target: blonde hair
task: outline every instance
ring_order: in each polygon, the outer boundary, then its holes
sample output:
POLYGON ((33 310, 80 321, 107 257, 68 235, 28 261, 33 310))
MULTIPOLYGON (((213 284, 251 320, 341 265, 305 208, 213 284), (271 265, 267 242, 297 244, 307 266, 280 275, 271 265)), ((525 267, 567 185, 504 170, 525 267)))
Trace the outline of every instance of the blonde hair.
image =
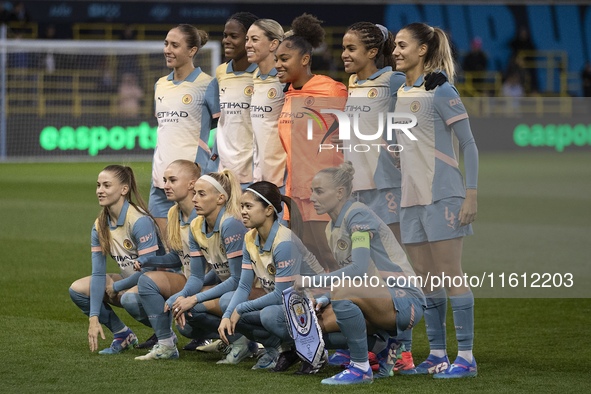
POLYGON ((277 21, 270 19, 259 19, 252 23, 263 31, 265 35, 270 41, 277 40, 281 43, 284 39, 285 34, 283 28, 277 21))
POLYGON ((413 23, 406 26, 401 30, 408 30, 414 39, 418 41, 419 45, 427 45, 427 51, 424 62, 424 73, 427 74, 432 72, 443 71, 446 73, 450 84, 453 84, 455 73, 455 65, 449 40, 446 33, 442 29, 432 27, 424 23, 413 23))
MULTIPOLYGON (((174 206, 168 211, 167 230, 167 245, 170 250, 178 251, 182 250, 182 240, 179 223, 180 211, 181 210, 177 201, 174 206)), ((187 160, 179 159, 171 163, 168 167, 175 165, 180 169, 176 173, 186 175, 191 180, 197 181, 201 175, 201 168, 198 163, 187 160)))
POLYGON ((222 187, 228 195, 227 200, 225 205, 226 211, 239 220, 241 220, 240 207, 241 186, 234 173, 228 169, 224 169, 223 171, 216 173, 211 173, 207 174, 215 179, 222 187))
POLYGON ((354 176, 355 170, 351 162, 349 161, 345 161, 338 167, 332 167, 323 169, 318 172, 318 174, 326 174, 330 176, 332 184, 336 188, 340 187, 344 187, 345 191, 345 195, 348 197, 351 195, 353 186, 352 184, 354 176))

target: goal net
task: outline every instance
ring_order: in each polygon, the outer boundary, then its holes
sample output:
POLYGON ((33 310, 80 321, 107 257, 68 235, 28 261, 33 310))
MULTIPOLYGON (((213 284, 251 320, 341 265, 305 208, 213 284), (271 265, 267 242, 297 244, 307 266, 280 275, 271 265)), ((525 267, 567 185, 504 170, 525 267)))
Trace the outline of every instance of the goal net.
MULTIPOLYGON (((72 160, 87 158, 100 160, 119 156, 129 160, 151 158, 156 141, 156 120, 154 116, 154 85, 158 78, 170 73, 163 56, 163 42, 125 41, 18 40, 0 40, 0 161, 16 161, 39 160, 43 161, 72 160)), ((221 58, 221 44, 211 40, 198 53, 194 62, 212 76, 221 58)))

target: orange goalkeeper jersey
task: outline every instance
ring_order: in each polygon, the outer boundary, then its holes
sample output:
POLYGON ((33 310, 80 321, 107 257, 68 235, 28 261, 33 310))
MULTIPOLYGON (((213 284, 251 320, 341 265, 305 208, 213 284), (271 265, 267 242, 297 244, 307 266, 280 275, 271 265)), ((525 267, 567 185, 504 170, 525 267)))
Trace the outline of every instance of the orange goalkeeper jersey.
POLYGON ((338 133, 338 124, 334 115, 320 113, 321 109, 334 109, 343 110, 347 99, 347 90, 344 84, 322 75, 315 75, 300 89, 295 89, 291 85, 285 95, 285 102, 279 118, 278 126, 280 139, 287 154, 287 164, 288 174, 286 182, 286 195, 301 199, 307 199, 311 196, 310 189, 311 181, 316 173, 323 168, 338 166, 343 160, 343 155, 335 149, 327 149, 319 150, 319 145, 323 143, 330 144, 330 138, 334 133, 338 133), (308 139, 308 124, 312 125, 312 138, 308 139))

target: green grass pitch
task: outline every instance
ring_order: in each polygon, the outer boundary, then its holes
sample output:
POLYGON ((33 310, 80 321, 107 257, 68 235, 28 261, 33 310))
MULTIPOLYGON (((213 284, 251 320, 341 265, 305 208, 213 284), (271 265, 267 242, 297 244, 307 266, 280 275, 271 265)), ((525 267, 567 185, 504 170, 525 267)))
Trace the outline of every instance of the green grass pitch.
MULTIPOLYGON (((89 242, 91 225, 99 210, 94 191, 96 176, 106 163, 0 164, 0 378, 0 393, 83 392, 121 393, 248 392, 397 392, 404 393, 447 392, 587 392, 591 386, 589 374, 591 310, 590 284, 591 228, 591 156, 586 153, 553 153, 481 154, 479 189, 479 213, 474 235, 465 239, 463 263, 465 271, 472 274, 492 273, 497 277, 502 273, 573 273, 573 288, 501 289, 475 289, 475 354, 479 368, 478 378, 458 381, 437 381, 428 376, 396 376, 367 386, 330 388, 320 386, 320 380, 337 372, 329 367, 316 376, 297 377, 291 372, 279 374, 249 370, 255 360, 248 360, 236 366, 216 365, 217 355, 181 352, 181 358, 175 361, 139 362, 132 359, 145 351, 135 350, 111 357, 89 353, 87 342, 87 319, 71 302, 67 291, 71 281, 90 274, 89 242)), ((426 357, 429 351, 422 321, 414 332, 414 353, 416 364, 426 357)), ((149 187, 150 163, 132 163, 145 196, 149 187)), ((122 310, 116 311, 143 341, 151 334, 149 329, 136 322, 122 310)), ((451 309, 447 320, 449 353, 453 360, 456 350, 451 309)), ((101 347, 107 347, 112 337, 106 329, 107 340, 100 342, 101 347)), ((116 271, 116 264, 110 261, 110 271, 116 271)), ((189 341, 181 337, 179 346, 189 341)))

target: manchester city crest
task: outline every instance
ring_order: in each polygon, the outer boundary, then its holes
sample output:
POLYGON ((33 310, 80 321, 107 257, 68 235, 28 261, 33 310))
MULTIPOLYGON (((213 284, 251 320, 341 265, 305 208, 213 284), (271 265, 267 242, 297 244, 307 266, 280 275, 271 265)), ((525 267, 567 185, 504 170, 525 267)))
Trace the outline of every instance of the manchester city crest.
POLYGON ((272 99, 276 97, 277 95, 277 90, 274 88, 272 88, 268 90, 267 97, 270 99, 272 99))
POLYGON ((419 101, 413 101, 410 106, 410 110, 414 113, 418 112, 419 111, 421 106, 419 101))
POLYGON ((193 100, 193 97, 189 94, 185 94, 182 98, 182 103, 186 105, 190 104, 193 100))
POLYGON ((130 239, 125 239, 123 242, 123 244, 124 248, 128 250, 132 250, 133 248, 133 244, 130 239))
POLYGON ((348 242, 343 239, 339 239, 337 242, 337 248, 341 250, 346 250, 348 247, 348 242))
POLYGON ((276 273, 276 268, 274 264, 272 263, 267 266, 267 272, 271 275, 275 275, 276 273))
POLYGON ((378 96, 378 92, 376 88, 371 88, 373 89, 370 89, 367 95, 368 98, 372 98, 372 99, 377 97, 378 96))
POLYGON ((306 299, 303 298, 295 293, 292 294, 288 301, 289 305, 289 315, 292 322, 295 327, 300 335, 306 335, 310 331, 312 322, 309 316, 311 312, 308 304, 306 299))
POLYGON ((253 86, 252 85, 248 85, 250 86, 245 87, 244 92, 244 94, 248 96, 252 96, 254 92, 253 86))

